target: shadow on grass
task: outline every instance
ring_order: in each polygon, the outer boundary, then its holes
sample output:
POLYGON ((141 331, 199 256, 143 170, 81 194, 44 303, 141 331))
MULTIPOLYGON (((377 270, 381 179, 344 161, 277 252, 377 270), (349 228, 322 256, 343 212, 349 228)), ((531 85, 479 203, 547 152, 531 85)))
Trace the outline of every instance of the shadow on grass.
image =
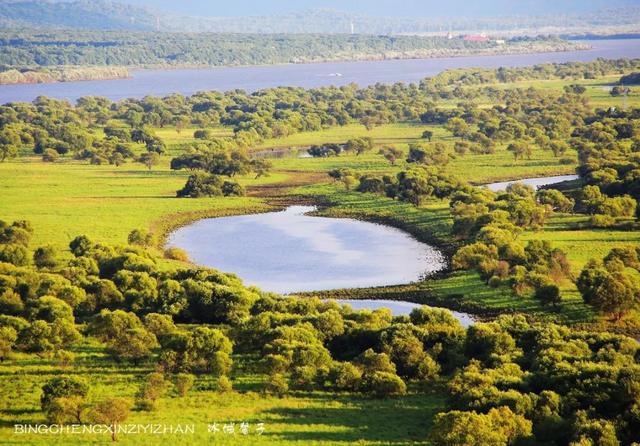
POLYGON ((390 445, 425 444, 429 428, 436 413, 444 409, 444 398, 437 396, 418 394, 396 399, 378 400, 342 395, 332 395, 314 396, 318 406, 307 408, 274 408, 264 412, 279 418, 278 422, 287 425, 286 432, 269 433, 275 437, 287 440, 308 443, 321 441, 351 444, 361 441, 378 442, 390 445))

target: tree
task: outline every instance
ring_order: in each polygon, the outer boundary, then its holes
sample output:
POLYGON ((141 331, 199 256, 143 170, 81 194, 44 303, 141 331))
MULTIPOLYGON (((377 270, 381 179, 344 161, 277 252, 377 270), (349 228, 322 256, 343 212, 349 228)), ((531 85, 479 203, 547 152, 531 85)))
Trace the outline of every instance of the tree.
POLYGON ((440 143, 436 143, 432 145, 428 145, 424 144, 411 144, 409 147, 409 152, 407 162, 412 163, 440 166, 448 164, 450 157, 444 144, 440 143))
POLYGON ((390 162, 391 165, 395 165, 397 160, 402 157, 403 151, 395 147, 391 146, 387 146, 380 149, 378 153, 382 155, 386 160, 390 162))
POLYGON ((334 389, 344 391, 355 391, 360 385, 362 377, 362 371, 350 362, 338 362, 331 367, 328 378, 334 389))
POLYGON ((433 132, 430 130, 425 130, 422 134, 422 138, 425 139, 427 139, 430 143, 431 141, 433 136, 433 132))
POLYGON ((470 129, 467 123, 461 118, 454 117, 449 119, 445 127, 456 137, 464 137, 470 133, 470 129))
POLYGON ((110 311, 105 309, 100 312, 92 321, 88 330, 108 344, 109 349, 114 356, 119 359, 127 359, 137 363, 150 355, 151 349, 157 346, 157 340, 155 336, 144 328, 143 324, 134 313, 130 313, 120 310, 110 311))
POLYGON ((536 199, 541 204, 550 206, 554 211, 559 212, 568 213, 572 211, 575 205, 575 201, 556 189, 541 189, 536 192, 536 199))
POLYGON ((87 236, 83 235, 75 237, 69 244, 69 247, 74 256, 79 257, 84 256, 90 251, 93 246, 93 244, 87 236))
POLYGON ((472 144, 467 141, 456 141, 454 145, 454 152, 459 155, 464 156, 470 149, 471 145, 472 144))
POLYGON ((396 370, 395 366, 386 353, 377 353, 372 349, 366 349, 356 360, 358 364, 360 364, 364 371, 364 373, 371 374, 375 372, 385 372, 395 374, 396 370))
POLYGON ((129 400, 122 398, 109 398, 98 403, 91 409, 91 418, 94 423, 112 426, 111 435, 112 441, 117 441, 118 425, 122 423, 128 419, 131 407, 131 404, 129 400))
POLYGON ((204 371, 219 376, 228 374, 231 368, 232 362, 230 355, 232 351, 232 342, 219 330, 206 327, 197 327, 191 333, 186 353, 187 359, 187 363, 195 370, 204 371))
POLYGON ((160 157, 159 153, 155 152, 146 152, 139 156, 137 162, 144 164, 151 171, 152 167, 158 165, 160 161, 160 157))
POLYGON ((282 374, 271 374, 267 379, 265 383, 265 393, 275 395, 281 398, 289 392, 289 386, 286 380, 282 374))
POLYGON ((614 86, 610 91, 610 95, 614 97, 616 97, 630 94, 631 93, 631 89, 622 85, 618 86, 614 86))
POLYGON ((546 305, 551 305, 555 308, 561 301, 560 291, 558 286, 553 284, 549 284, 536 289, 535 292, 534 297, 539 300, 546 305))
POLYGON ((42 161, 52 163, 56 162, 59 158, 59 154, 56 150, 52 149, 45 149, 43 152, 42 157, 42 161))
POLYGON ((80 378, 70 377, 57 377, 51 379, 44 384, 42 388, 42 394, 40 399, 41 407, 51 422, 59 421, 66 411, 65 407, 71 406, 71 401, 65 401, 62 405, 55 402, 60 398, 77 398, 76 403, 76 407, 80 405, 82 400, 86 398, 89 388, 86 382, 80 378))
POLYGON ((566 153, 569 149, 570 148, 569 144, 564 141, 560 141, 554 140, 547 146, 549 147, 556 158, 560 157, 566 153))
POLYGON ((578 84, 571 84, 569 85, 564 87, 564 90, 571 93, 580 95, 586 92, 586 87, 582 85, 578 84))
POLYGON ((196 139, 206 140, 211 138, 213 135, 212 131, 208 129, 199 129, 194 131, 193 137, 196 139))
POLYGON ((65 318, 59 318, 52 322, 48 322, 44 320, 35 320, 20 332, 18 340, 20 349, 24 351, 37 353, 43 355, 48 355, 57 350, 69 347, 79 340, 81 336, 77 330, 73 321, 65 318))
POLYGON ((238 183, 230 181, 223 181, 219 176, 200 173, 190 175, 183 189, 177 191, 177 197, 189 197, 193 198, 217 196, 243 196, 245 192, 244 188, 238 183))
POLYGON ((5 128, 0 131, 0 162, 4 162, 6 159, 16 157, 18 152, 18 147, 21 143, 20 136, 14 129, 9 128, 5 128))
POLYGON ((34 252, 33 257, 34 264, 39 268, 55 268, 59 263, 57 250, 52 246, 45 246, 37 248, 34 252))
POLYGON ((20 295, 11 289, 5 289, 0 295, 0 314, 15 315, 19 315, 24 311, 25 305, 20 295))
POLYGON ((141 386, 137 394, 137 405, 143 410, 150 411, 156 409, 157 400, 164 394, 167 384, 162 373, 155 372, 148 375, 147 376, 141 386))
POLYGON ((72 396, 64 396, 53 399, 47 411, 47 421, 53 424, 81 423, 83 422, 82 417, 86 407, 85 397, 81 396, 76 395, 72 396))
POLYGON ((257 158, 250 161, 251 166, 251 170, 256 174, 255 179, 269 176, 269 172, 272 167, 272 163, 268 160, 263 158, 257 158))
POLYGON ((189 176, 187 181, 183 189, 177 191, 177 197, 189 197, 193 198, 217 196, 222 196, 222 181, 218 176, 201 173, 197 173, 189 176))
POLYGON ((377 371, 370 374, 364 375, 362 386, 363 388, 377 398, 385 398, 401 396, 406 394, 406 385, 402 379, 394 373, 377 371))
POLYGON ((532 154, 532 150, 531 145, 526 142, 522 141, 512 142, 507 148, 507 151, 512 152, 515 160, 522 159, 526 156, 529 160, 532 154))
POLYGON ((216 386, 216 390, 220 393, 228 393, 232 391, 233 389, 233 385, 231 380, 226 376, 222 375, 217 378, 216 386))
POLYGON ((239 183, 225 180, 221 187, 222 193, 225 197, 233 196, 240 197, 245 195, 245 190, 243 186, 239 183))
POLYGON ((385 179, 373 176, 364 175, 360 177, 359 182, 357 189, 358 192, 369 193, 376 193, 380 194, 384 193, 388 185, 385 181, 385 179))
POLYGON ((345 189, 350 190, 358 181, 358 176, 352 169, 340 168, 338 169, 334 169, 328 172, 328 176, 332 178, 334 181, 338 181, 342 183, 345 187, 345 189))
POLYGON ((128 243, 132 245, 136 245, 143 246, 147 247, 153 245, 154 239, 152 234, 143 229, 133 229, 129 234, 127 238, 128 243))
POLYGON ((603 313, 611 315, 617 320, 621 318, 628 311, 637 306, 640 295, 640 283, 636 277, 624 271, 624 265, 618 261, 619 267, 614 260, 604 265, 600 262, 590 261, 582 271, 576 282, 578 288, 585 302, 603 313))
POLYGON ((16 330, 12 327, 4 326, 0 328, 0 362, 1 362, 8 358, 17 339, 17 334, 16 330))
POLYGON ((369 137, 365 137, 363 138, 359 138, 351 139, 346 142, 344 146, 344 151, 350 151, 355 152, 357 156, 370 150, 373 148, 373 139, 369 137))
POLYGON ((0 245, 0 262, 10 263, 16 266, 25 266, 29 264, 30 260, 30 254, 27 248, 21 245, 13 244, 9 244, 5 245, 0 245))
POLYGON ((429 436, 434 446, 505 446, 514 445, 517 441, 526 439, 531 436, 532 428, 532 423, 521 415, 514 414, 509 408, 505 406, 491 409, 487 414, 479 414, 474 411, 467 412, 459 411, 453 411, 437 414, 429 436))
POLYGON ((321 146, 317 145, 313 145, 307 150, 308 154, 315 158, 316 157, 324 157, 339 156, 343 150, 343 146, 338 144, 326 144, 321 146))
POLYGON ((179 396, 184 397, 189 391, 193 386, 195 379, 194 375, 189 374, 185 373, 178 373, 175 378, 175 386, 179 396))

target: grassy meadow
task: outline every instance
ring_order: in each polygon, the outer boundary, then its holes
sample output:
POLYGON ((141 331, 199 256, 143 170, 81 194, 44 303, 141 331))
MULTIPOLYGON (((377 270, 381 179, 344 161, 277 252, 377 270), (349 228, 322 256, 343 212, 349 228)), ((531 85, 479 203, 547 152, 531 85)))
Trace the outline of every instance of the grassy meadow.
MULTIPOLYGON (((150 446, 167 444, 186 445, 211 443, 225 445, 312 445, 359 444, 363 445, 424 444, 430 419, 445 407, 444 392, 435 389, 427 396, 413 392, 399 399, 377 400, 358 395, 298 391, 281 398, 262 394, 260 390, 265 376, 254 373, 257 358, 238 356, 233 357, 236 365, 233 373, 234 391, 227 393, 217 393, 215 379, 204 375, 199 377, 193 389, 183 398, 171 387, 159 402, 158 410, 150 412, 133 411, 126 424, 195 425, 195 434, 137 435, 120 434, 117 444, 150 446), (222 433, 223 425, 235 423, 235 434, 222 433), (240 432, 240 423, 249 423, 249 435, 240 432), (207 427, 215 423, 221 430, 217 433, 209 432, 207 427), (255 430, 258 423, 264 423, 264 432, 259 436, 255 430)), ((7 408, 0 411, 0 444, 5 445, 46 445, 67 446, 111 443, 109 434, 58 434, 54 435, 12 434, 13 424, 35 424, 43 422, 39 399, 41 386, 53 376, 70 374, 87 378, 92 383, 88 401, 97 401, 112 396, 130 397, 135 394, 144 375, 153 372, 152 367, 118 363, 105 353, 101 344, 88 342, 73 349, 76 356, 72 365, 61 367, 55 360, 19 354, 13 361, 0 364, 0 407, 7 408), (15 379, 16 373, 20 373, 20 380, 15 379)))

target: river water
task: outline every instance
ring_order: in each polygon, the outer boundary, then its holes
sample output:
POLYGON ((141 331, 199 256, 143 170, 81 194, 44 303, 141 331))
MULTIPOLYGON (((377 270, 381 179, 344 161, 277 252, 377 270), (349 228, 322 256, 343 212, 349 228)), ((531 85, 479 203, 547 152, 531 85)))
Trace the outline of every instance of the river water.
MULTIPOLYGON (((338 303, 351 306, 355 310, 374 310, 382 308, 390 309, 393 315, 396 316, 409 315, 413 309, 420 308, 422 305, 410 302, 389 300, 373 300, 369 299, 357 300, 341 299, 343 300, 337 300, 338 303)), ((470 314, 450 310, 453 315, 461 324, 465 328, 475 323, 475 319, 470 314)))
POLYGON ((487 184, 485 186, 494 192, 503 191, 511 184, 520 183, 531 186, 535 189, 546 186, 566 181, 570 181, 578 179, 579 175, 561 175, 557 176, 553 176, 521 179, 487 184))
POLYGON ((135 71, 130 79, 94 81, 84 81, 44 84, 0 85, 0 103, 19 101, 30 101, 41 95, 73 101, 84 96, 102 96, 115 100, 127 98, 140 98, 148 95, 162 96, 174 93, 190 95, 199 91, 244 89, 250 91, 279 86, 296 86, 308 88, 331 85, 343 85, 354 83, 365 86, 377 83, 416 82, 451 68, 485 67, 489 68, 523 66, 551 62, 588 61, 598 58, 640 58, 640 39, 606 40, 580 41, 592 45, 592 50, 564 52, 493 56, 474 56, 422 59, 342 62, 246 67, 225 67, 206 69, 146 70, 135 71))

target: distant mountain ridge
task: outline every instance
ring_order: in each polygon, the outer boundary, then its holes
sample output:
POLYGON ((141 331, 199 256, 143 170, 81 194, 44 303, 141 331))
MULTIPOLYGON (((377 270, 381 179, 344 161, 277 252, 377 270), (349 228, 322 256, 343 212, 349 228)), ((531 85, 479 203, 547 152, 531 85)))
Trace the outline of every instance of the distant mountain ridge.
POLYGON ((187 16, 106 0, 82 0, 60 1, 34 0, 0 0, 0 28, 63 28, 74 29, 191 32, 252 33, 307 33, 340 34, 356 33, 369 34, 421 34, 477 32, 508 33, 524 32, 531 34, 541 33, 559 34, 599 32, 603 33, 640 32, 640 7, 630 7, 607 11, 570 15, 515 17, 381 17, 330 10, 315 10, 271 16, 214 17, 187 16))
POLYGON ((156 16, 147 8, 134 6, 118 2, 103 0, 78 0, 67 2, 56 2, 40 0, 6 0, 0 2, 0 27, 6 28, 25 27, 58 28, 107 30, 152 30, 156 23, 156 16))

